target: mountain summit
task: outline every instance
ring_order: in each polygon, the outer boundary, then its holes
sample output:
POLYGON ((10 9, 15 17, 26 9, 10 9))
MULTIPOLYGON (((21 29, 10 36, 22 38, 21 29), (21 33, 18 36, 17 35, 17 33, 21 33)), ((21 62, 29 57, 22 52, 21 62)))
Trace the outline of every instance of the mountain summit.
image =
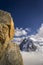
POLYGON ((23 40, 20 45, 20 50, 25 51, 35 51, 37 48, 34 44, 32 40, 30 38, 27 38, 23 39, 23 40))

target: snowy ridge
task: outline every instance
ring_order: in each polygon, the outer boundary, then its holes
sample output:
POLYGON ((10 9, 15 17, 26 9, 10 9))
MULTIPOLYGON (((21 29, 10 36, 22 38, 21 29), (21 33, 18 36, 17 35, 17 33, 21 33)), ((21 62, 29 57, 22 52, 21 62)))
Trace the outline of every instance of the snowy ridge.
POLYGON ((43 38, 39 39, 36 39, 31 37, 22 37, 20 38, 14 38, 13 41, 18 44, 19 44, 26 38, 26 39, 30 38, 35 46, 37 46, 37 50, 35 51, 43 52, 43 38))

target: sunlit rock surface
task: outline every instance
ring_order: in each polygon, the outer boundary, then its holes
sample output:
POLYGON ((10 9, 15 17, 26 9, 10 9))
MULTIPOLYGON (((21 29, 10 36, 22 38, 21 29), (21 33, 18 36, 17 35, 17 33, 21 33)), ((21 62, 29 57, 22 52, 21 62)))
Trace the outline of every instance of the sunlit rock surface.
POLYGON ((14 25, 13 20, 10 13, 0 10, 0 65, 23 65, 23 62, 22 57, 20 53, 19 46, 15 43, 11 42, 12 38, 13 40, 14 32, 14 25))

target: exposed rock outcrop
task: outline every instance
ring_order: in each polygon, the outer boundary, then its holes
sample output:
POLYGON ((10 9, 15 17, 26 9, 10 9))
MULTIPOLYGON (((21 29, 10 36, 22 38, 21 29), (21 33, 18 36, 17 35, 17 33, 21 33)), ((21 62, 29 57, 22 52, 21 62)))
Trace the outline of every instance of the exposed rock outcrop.
POLYGON ((11 42, 12 37, 13 39, 14 33, 14 25, 13 20, 10 14, 10 13, 0 10, 0 65, 23 65, 23 62, 22 57, 20 53, 20 51, 18 45, 14 43, 13 45, 13 42, 11 42))
MULTIPOLYGON (((1 28, 0 28, 1 30, 0 31, 1 33, 0 34, 2 34, 3 35, 3 32, 5 34, 6 33, 7 36, 6 37, 9 37, 5 40, 8 41, 9 39, 13 38, 14 35, 14 23, 13 23, 13 20, 11 16, 10 13, 0 10, 0 26, 1 28), (7 31, 8 31, 8 34, 7 31), (4 29, 5 28, 5 29, 4 29), (9 30, 9 31, 8 30, 9 30)), ((5 36, 2 37, 5 38, 5 36)))
POLYGON ((29 51, 27 52, 32 51, 36 51, 37 47, 36 47, 33 42, 30 38, 27 38, 23 39, 23 40, 19 46, 20 46, 20 50, 23 51, 29 51))

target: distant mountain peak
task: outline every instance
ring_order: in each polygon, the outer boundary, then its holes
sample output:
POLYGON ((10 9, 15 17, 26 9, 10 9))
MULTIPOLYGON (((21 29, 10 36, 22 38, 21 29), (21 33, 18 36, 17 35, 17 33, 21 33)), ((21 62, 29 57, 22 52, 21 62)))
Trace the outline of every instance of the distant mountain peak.
POLYGON ((27 38, 23 39, 23 40, 19 46, 20 46, 20 50, 25 51, 35 51, 37 47, 33 44, 33 42, 30 38, 27 38))

